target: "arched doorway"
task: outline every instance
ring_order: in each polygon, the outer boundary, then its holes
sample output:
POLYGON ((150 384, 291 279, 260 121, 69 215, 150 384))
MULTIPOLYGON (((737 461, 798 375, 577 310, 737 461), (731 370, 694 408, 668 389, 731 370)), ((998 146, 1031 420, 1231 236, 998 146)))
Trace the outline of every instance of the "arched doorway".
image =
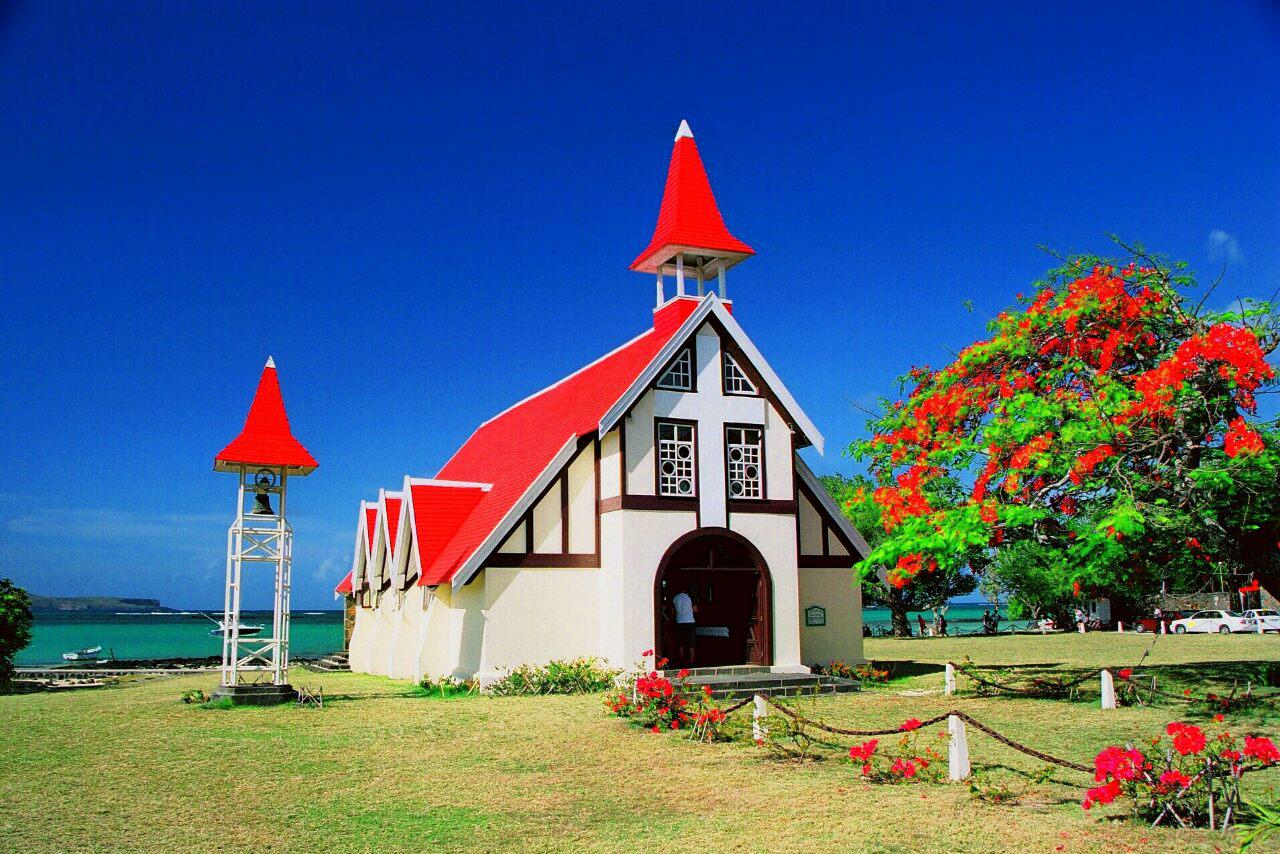
POLYGON ((659 565, 655 578, 655 652, 658 658, 668 658, 673 666, 771 665, 772 661, 771 617, 772 605, 771 579, 767 565, 756 547, 739 534, 724 528, 704 528, 682 536, 670 546, 659 565), (681 660, 672 598, 681 592, 689 592, 697 609, 696 643, 694 661, 681 660))

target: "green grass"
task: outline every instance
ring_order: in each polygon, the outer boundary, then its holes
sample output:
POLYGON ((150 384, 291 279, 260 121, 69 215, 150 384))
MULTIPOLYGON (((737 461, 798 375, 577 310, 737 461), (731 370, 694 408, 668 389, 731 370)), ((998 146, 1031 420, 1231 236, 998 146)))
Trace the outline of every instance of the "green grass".
MULTIPOLYGON (((987 851, 1198 850, 1234 850, 1234 840, 1205 832, 1152 831, 1078 808, 1082 775, 1054 770, 1048 782, 1035 781, 1038 764, 976 732, 969 735, 973 761, 984 787, 1005 789, 1022 802, 1007 806, 976 799, 966 785, 863 785, 847 761, 782 762, 745 743, 696 744, 672 735, 653 736, 603 715, 600 696, 429 699, 417 686, 376 677, 295 670, 294 682, 324 688, 326 708, 204 708, 177 702, 183 690, 212 687, 209 675, 150 680, 97 691, 0 697, 0 850, 28 851, 180 849, 192 850, 403 850, 410 849, 631 850, 637 847, 761 850, 987 851)), ((1171 719, 1203 719, 1208 712, 1179 705, 1101 712, 1095 702, 941 695, 941 663, 967 655, 979 664, 1031 669, 1133 666, 1152 643, 1152 637, 1097 635, 867 641, 867 657, 894 666, 896 679, 858 694, 798 701, 805 714, 862 728, 894 725, 909 716, 924 718, 956 707, 1037 748, 1087 764, 1101 745, 1154 733, 1171 719)), ((1280 637, 1160 637, 1144 666, 1172 688, 1207 679, 1219 690, 1257 663, 1280 659, 1280 637)), ((1257 799, 1274 800, 1280 772, 1254 775, 1249 792, 1257 799)), ((1262 713, 1240 713, 1232 725, 1276 733, 1280 722, 1262 713)))

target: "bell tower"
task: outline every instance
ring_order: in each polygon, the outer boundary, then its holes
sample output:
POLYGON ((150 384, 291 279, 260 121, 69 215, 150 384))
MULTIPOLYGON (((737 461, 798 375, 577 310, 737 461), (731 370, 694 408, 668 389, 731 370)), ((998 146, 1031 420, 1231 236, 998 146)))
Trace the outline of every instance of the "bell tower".
POLYGON ((706 284, 712 278, 716 279, 720 299, 728 299, 725 274, 728 269, 755 254, 754 250, 729 232, 720 213, 689 125, 683 119, 676 134, 657 223, 650 243, 631 264, 630 270, 655 274, 657 307, 661 307, 667 301, 663 276, 672 274, 675 279, 675 297, 685 296, 690 277, 694 280, 698 297, 704 296, 706 284))
POLYGON ((288 680, 288 659, 292 530, 285 516, 288 478, 309 475, 319 464, 291 433, 274 361, 268 358, 241 433, 215 457, 214 470, 236 474, 238 483, 235 514, 228 532, 226 583, 223 619, 219 627, 222 637, 221 679, 213 697, 227 697, 241 703, 265 705, 291 701, 296 695, 288 680), (241 621, 242 587, 245 570, 274 572, 274 601, 270 636, 260 637, 261 627, 244 625, 241 621))

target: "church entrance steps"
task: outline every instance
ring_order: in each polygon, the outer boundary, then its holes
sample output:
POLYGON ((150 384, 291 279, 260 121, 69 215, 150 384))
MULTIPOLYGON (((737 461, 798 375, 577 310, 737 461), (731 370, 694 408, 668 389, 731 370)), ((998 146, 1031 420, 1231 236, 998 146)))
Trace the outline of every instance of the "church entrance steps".
POLYGON ((332 654, 316 661, 306 662, 311 668, 323 671, 332 672, 350 672, 349 658, 346 652, 332 654))
MULTIPOLYGON (((772 673, 765 667, 740 666, 736 667, 702 668, 692 670, 685 683, 699 689, 705 686, 710 687, 712 696, 718 699, 739 699, 758 694, 769 696, 799 696, 817 694, 845 693, 860 690, 860 683, 855 680, 811 674, 787 673, 772 673)), ((665 675, 672 676, 676 675, 669 671, 665 675)))

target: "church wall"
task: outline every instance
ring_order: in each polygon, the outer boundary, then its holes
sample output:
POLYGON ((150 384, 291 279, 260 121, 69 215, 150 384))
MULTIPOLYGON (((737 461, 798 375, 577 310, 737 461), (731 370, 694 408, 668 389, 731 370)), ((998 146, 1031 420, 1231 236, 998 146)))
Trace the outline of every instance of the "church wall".
POLYGON ((795 516, 753 513, 749 514, 739 513, 731 515, 729 527, 752 542, 761 553, 767 564, 771 575, 773 595, 772 629, 773 635, 773 669, 778 670, 803 670, 805 664, 801 656, 798 612, 800 607, 799 596, 795 525, 795 516))
POLYGON ((848 663, 857 663, 863 661, 861 593, 854 571, 850 569, 804 568, 799 570, 800 605, 800 623, 802 659, 808 665, 825 664, 834 659, 841 659, 848 663), (805 626, 804 610, 814 604, 826 609, 826 626, 805 626))
POLYGON ((800 554, 809 555, 823 555, 823 543, 822 538, 825 522, 817 510, 806 495, 802 491, 799 496, 799 520, 800 554))
POLYGON ((487 567, 483 572, 482 652, 478 674, 483 681, 500 678, 508 668, 521 664, 543 664, 553 659, 568 659, 598 654, 597 582, 598 570, 591 568, 519 568, 487 567))
POLYGON ((372 610, 357 606, 349 650, 349 661, 352 670, 358 672, 369 672, 369 662, 371 655, 375 617, 372 610))
POLYGON ((549 554, 562 552, 561 481, 557 479, 535 506, 531 515, 533 527, 533 549, 535 553, 549 554))
POLYGON ((600 440, 600 482, 601 498, 611 498, 621 495, 620 456, 620 430, 616 428, 607 433, 600 440))
POLYGON ((602 519, 602 549, 599 588, 600 594, 599 631, 601 655, 618 667, 628 667, 654 645, 654 587, 657 569, 668 547, 680 536, 697 527, 696 513, 689 512, 625 510, 605 514, 602 519))
POLYGON ((569 522, 568 539, 569 553, 595 553, 595 519, 596 515, 595 454, 592 446, 588 445, 569 465, 567 475, 569 522))

